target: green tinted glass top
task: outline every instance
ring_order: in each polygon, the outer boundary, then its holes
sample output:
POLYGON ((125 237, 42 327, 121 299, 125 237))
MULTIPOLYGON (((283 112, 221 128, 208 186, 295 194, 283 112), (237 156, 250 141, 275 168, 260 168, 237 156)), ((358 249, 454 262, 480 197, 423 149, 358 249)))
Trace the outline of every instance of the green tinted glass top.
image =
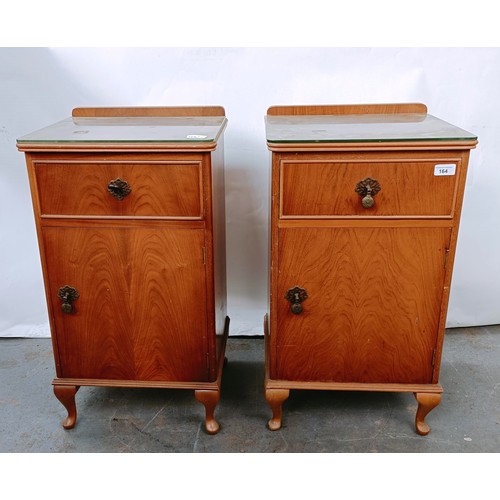
POLYGON ((336 115, 266 116, 266 134, 268 143, 347 142, 425 141, 432 140, 477 140, 475 135, 428 114, 399 113, 397 114, 336 115))
POLYGON ((207 116, 205 117, 125 117, 69 118, 17 139, 19 144, 30 143, 116 142, 156 142, 160 143, 169 142, 216 142, 226 120, 224 116, 207 116))

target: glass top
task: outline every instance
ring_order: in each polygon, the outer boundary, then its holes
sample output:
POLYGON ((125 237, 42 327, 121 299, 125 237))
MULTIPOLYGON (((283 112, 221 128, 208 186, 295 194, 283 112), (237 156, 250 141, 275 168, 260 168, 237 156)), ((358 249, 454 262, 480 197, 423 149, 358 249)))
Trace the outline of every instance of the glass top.
POLYGON ((268 143, 357 142, 423 141, 436 140, 477 140, 475 135, 428 114, 404 113, 395 114, 337 115, 281 115, 277 116, 271 115, 266 116, 266 135, 268 143))
POLYGON ((107 117, 89 118, 75 117, 69 118, 24 136, 17 140, 18 144, 29 143, 56 143, 117 142, 149 142, 153 143, 176 142, 190 142, 203 143, 216 141, 226 120, 224 116, 205 116, 203 117, 107 117))

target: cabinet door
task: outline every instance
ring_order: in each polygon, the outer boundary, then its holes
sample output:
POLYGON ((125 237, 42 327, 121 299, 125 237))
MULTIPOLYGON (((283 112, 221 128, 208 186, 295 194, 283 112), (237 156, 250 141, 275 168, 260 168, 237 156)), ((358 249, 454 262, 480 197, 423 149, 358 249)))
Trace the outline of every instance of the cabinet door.
POLYGON ((450 236, 450 228, 379 227, 375 228, 288 228, 279 230, 279 269, 277 303, 278 322, 277 335, 276 378, 292 380, 373 383, 431 383, 434 351, 436 346, 445 271, 445 255, 450 236), (287 290, 296 286, 306 290, 308 298, 302 302, 303 313, 292 314, 291 305, 285 298, 287 290))
POLYGON ((202 381, 207 380, 207 324, 205 267, 203 260, 204 231, 196 229, 154 229, 125 227, 91 228, 59 228, 45 227, 43 231, 46 261, 46 270, 54 330, 58 349, 59 377, 78 378, 135 380, 202 381), (63 313, 57 290, 67 284, 78 291, 80 297, 72 303, 73 313, 63 313))

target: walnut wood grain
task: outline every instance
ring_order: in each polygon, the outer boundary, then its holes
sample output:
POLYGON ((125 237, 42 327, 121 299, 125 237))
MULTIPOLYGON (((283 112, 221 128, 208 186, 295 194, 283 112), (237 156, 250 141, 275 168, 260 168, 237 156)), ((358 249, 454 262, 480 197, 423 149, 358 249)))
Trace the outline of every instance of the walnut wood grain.
POLYGON ((225 111, 223 107, 219 106, 179 106, 177 107, 79 107, 72 110, 72 117, 177 117, 182 117, 221 116, 225 116, 225 111))
POLYGON ((427 105, 420 103, 383 103, 381 104, 356 104, 334 105, 301 105, 279 106, 272 106, 268 108, 267 114, 271 116, 302 115, 341 115, 364 114, 397 114, 406 113, 427 114, 427 105))
POLYGON ((215 381, 184 381, 162 380, 131 380, 109 379, 64 378, 55 378, 52 383, 55 386, 82 386, 105 387, 136 388, 180 389, 199 390, 208 390, 206 391, 220 390, 221 386, 222 376, 223 369, 227 361, 224 354, 229 331, 230 318, 226 317, 224 333, 219 338, 220 345, 218 352, 222 354, 217 357, 217 375, 215 381))
POLYGON ((117 217, 138 216, 201 219, 203 215, 201 160, 170 160, 158 161, 150 164, 131 160, 111 160, 107 158, 81 161, 68 155, 67 159, 55 160, 35 160, 34 165, 40 204, 41 215, 80 216, 113 216, 117 217), (131 193, 121 200, 114 198, 108 191, 108 183, 118 178, 127 181, 131 188, 131 193))
POLYGON ((142 228, 47 228, 42 229, 52 313, 61 369, 60 377, 107 379, 201 381, 208 381, 207 364, 207 317, 205 271, 203 260, 204 232, 200 230, 166 230, 142 228), (59 287, 68 283, 79 291, 80 297, 75 305, 75 314, 63 314, 55 298, 59 287))
POLYGON ((282 161, 280 167, 281 196, 280 207, 281 218, 322 217, 390 216, 405 217, 431 216, 436 217, 451 217, 453 213, 457 180, 459 176, 460 162, 454 161, 457 173, 453 176, 434 176, 434 168, 442 161, 415 157, 411 160, 401 160, 389 161, 375 157, 371 154, 364 154, 350 161, 344 161, 339 159, 282 161), (357 183, 366 178, 376 179, 382 188, 374 197, 374 207, 364 208, 361 203, 362 198, 355 190, 357 183))
POLYGON ((274 378, 299 380, 371 383, 431 383, 433 368, 432 360, 436 343, 445 270, 445 253, 450 237, 450 230, 446 228, 417 229, 413 228, 296 228, 279 230, 279 264, 281 271, 278 281, 278 295, 277 366, 274 378), (289 304, 284 298, 287 289, 297 285, 307 290, 309 298, 302 303, 304 313, 296 315, 291 313, 289 304))

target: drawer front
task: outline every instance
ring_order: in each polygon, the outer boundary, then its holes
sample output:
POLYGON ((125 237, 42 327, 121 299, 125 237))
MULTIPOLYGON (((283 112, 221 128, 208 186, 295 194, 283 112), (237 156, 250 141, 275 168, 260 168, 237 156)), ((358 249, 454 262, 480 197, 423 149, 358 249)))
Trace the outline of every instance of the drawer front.
POLYGON ((280 161, 280 218, 327 218, 350 217, 452 217, 455 203, 456 189, 460 171, 460 162, 456 160, 452 162, 439 160, 421 159, 423 160, 343 161, 328 160, 280 161), (364 207, 362 202, 366 195, 362 190, 365 179, 373 179, 371 198, 364 201, 368 205, 373 201, 372 207, 364 207), (358 186, 361 193, 355 192, 358 186))
POLYGON ((201 173, 201 161, 171 162, 147 162, 52 161, 34 161, 41 216, 120 217, 156 217, 178 219, 201 219, 203 215, 201 173))

